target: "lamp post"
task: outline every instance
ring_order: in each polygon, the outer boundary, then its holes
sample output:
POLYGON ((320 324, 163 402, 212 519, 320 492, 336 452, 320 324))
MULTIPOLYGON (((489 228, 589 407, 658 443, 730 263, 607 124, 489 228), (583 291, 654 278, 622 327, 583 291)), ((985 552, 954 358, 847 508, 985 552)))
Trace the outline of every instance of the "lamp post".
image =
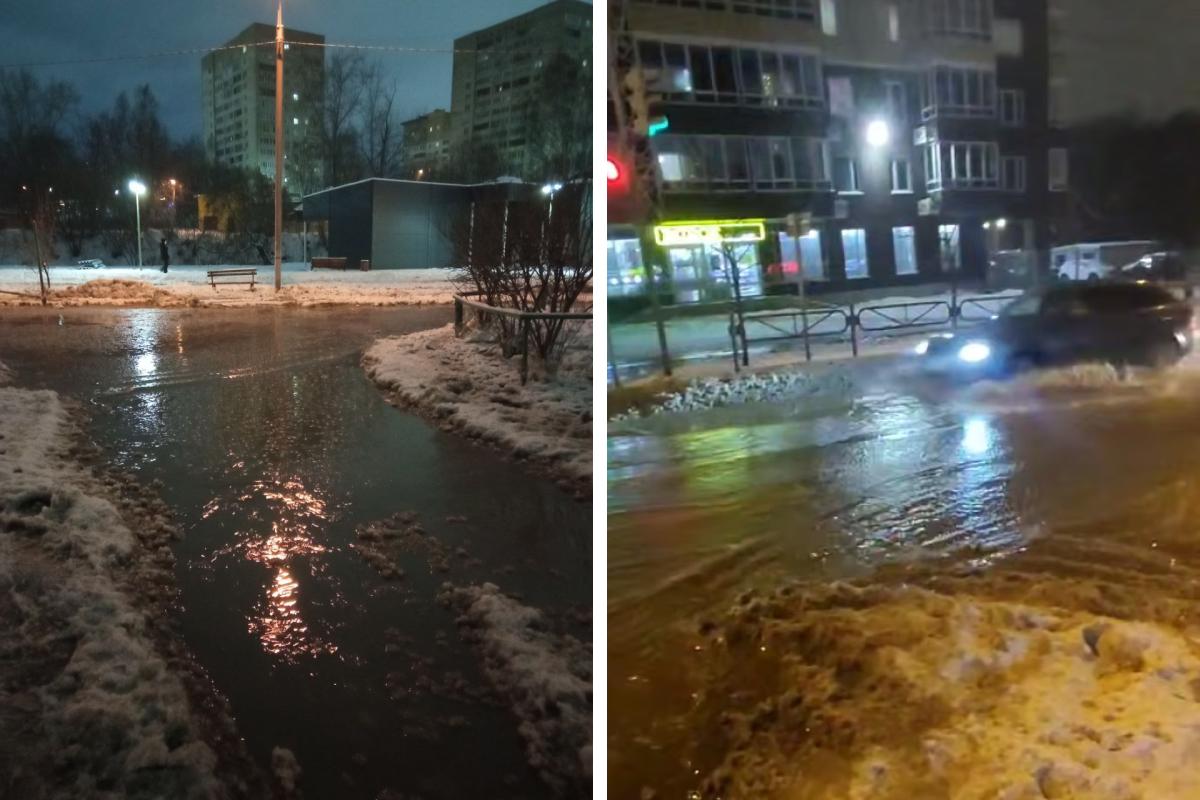
POLYGON ((146 185, 135 179, 131 179, 128 184, 128 188, 135 198, 135 209, 137 224, 137 239, 138 267, 142 268, 143 264, 142 253, 142 240, 140 224, 140 198, 146 191, 146 185))
POLYGON ((281 273, 282 205, 283 201, 282 190, 284 177, 283 172, 284 168, 283 149, 284 145, 283 132, 283 89, 284 51, 285 47, 282 11, 282 0, 279 0, 278 6, 275 43, 276 66, 275 77, 275 136, 274 225, 274 289, 279 292, 281 285, 281 273))

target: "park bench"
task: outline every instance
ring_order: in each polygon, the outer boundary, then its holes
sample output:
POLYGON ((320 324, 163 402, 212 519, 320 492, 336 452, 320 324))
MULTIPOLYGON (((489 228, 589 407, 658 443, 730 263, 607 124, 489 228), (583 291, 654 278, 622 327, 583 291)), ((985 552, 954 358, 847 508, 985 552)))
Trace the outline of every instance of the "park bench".
POLYGON ((248 283, 253 292, 258 269, 252 268, 239 268, 237 269, 220 269, 207 271, 207 275, 213 288, 216 289, 218 283, 244 284, 248 283))
POLYGON ((345 270, 347 267, 347 259, 344 257, 325 257, 323 258, 313 257, 310 263, 310 269, 336 269, 345 270))

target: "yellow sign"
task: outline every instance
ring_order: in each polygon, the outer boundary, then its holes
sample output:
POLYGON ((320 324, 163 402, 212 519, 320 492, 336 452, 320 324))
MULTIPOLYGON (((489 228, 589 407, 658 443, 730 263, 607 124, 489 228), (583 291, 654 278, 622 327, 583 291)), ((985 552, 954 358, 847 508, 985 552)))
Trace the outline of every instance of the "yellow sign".
POLYGON ((656 243, 665 247, 696 245, 700 244, 717 245, 723 242, 756 242, 766 239, 765 225, 762 220, 731 220, 727 221, 709 221, 690 223, 672 223, 656 226, 654 230, 656 243))

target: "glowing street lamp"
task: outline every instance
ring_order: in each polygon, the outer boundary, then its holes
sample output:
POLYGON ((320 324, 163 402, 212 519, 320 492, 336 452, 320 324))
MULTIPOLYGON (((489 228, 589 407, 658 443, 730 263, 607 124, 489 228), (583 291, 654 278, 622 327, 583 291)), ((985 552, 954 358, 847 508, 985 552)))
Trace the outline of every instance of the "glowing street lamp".
POLYGON ((136 179, 131 179, 128 184, 128 188, 135 198, 135 208, 137 223, 137 235, 138 265, 139 269, 143 266, 142 253, 142 240, 140 224, 140 198, 147 190, 145 185, 136 179))
POLYGON ((887 145, 890 141, 890 128, 887 122, 881 119, 876 119, 869 122, 866 128, 866 140, 869 145, 873 147, 882 147, 887 145))

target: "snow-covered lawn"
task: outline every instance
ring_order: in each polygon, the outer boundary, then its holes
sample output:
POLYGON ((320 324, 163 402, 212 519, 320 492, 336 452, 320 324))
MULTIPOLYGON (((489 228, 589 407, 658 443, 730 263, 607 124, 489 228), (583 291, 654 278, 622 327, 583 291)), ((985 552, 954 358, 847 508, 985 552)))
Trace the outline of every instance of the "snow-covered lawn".
POLYGON ((15 797, 161 797, 204 798, 224 796, 215 773, 218 758, 201 733, 205 725, 192 707, 184 682, 152 634, 163 612, 155 598, 170 584, 170 526, 162 515, 144 515, 135 533, 112 500, 114 485, 80 464, 70 406, 52 391, 0 386, 0 631, 0 794, 15 797))
MULTIPOLYGON (((288 263, 283 266, 281 291, 274 291, 272 266, 256 266, 258 283, 252 292, 245 284, 218 285, 215 289, 208 283, 208 270, 246 267, 242 265, 171 266, 165 275, 156 267, 50 268, 53 306, 106 305, 176 307, 283 305, 307 306, 337 304, 384 305, 451 303, 454 291, 448 269, 350 271, 310 270, 304 263, 288 263)), ((40 304, 37 271, 30 267, 0 265, 0 306, 40 304)))
POLYGON ((532 373, 527 384, 522 387, 516 357, 505 360, 496 341, 479 334, 457 339, 452 326, 377 341, 363 356, 368 375, 396 402, 414 408, 445 429, 491 443, 518 458, 526 459, 581 494, 590 494, 592 467, 592 326, 588 322, 575 335, 556 378, 550 379, 532 373))

